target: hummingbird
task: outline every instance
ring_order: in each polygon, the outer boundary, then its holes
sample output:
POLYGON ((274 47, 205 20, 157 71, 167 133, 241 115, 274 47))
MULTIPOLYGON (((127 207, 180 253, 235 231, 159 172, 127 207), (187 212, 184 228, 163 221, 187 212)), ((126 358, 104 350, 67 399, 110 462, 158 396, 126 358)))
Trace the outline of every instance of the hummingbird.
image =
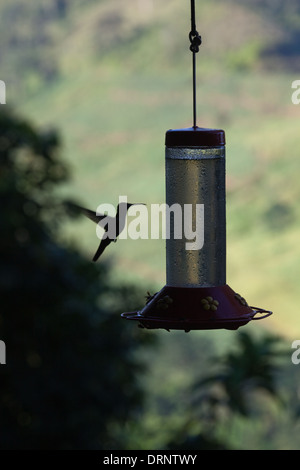
POLYGON ((91 210, 82 207, 72 203, 68 203, 68 206, 78 211, 103 228, 105 232, 102 238, 99 246, 93 258, 93 261, 96 262, 104 251, 107 246, 112 242, 116 242, 119 235, 123 230, 125 226, 126 217, 128 209, 134 205, 146 205, 143 203, 134 203, 120 202, 117 207, 116 216, 112 217, 104 214, 100 214, 91 210), (109 236, 109 227, 114 227, 113 234, 115 236, 109 236))

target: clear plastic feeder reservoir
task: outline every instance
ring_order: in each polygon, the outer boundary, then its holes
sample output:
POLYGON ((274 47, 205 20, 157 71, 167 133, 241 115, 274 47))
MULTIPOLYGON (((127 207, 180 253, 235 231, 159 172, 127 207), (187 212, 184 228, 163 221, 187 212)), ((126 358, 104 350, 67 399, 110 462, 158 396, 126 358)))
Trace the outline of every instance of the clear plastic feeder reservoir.
POLYGON ((166 135, 166 203, 169 210, 174 206, 174 216, 170 223, 170 235, 167 239, 166 248, 167 285, 181 287, 209 287, 222 285, 226 284, 226 223, 225 190, 225 136, 223 131, 197 130, 169 131, 166 135), (180 206, 182 211, 182 226, 178 227, 181 218, 176 216, 176 205, 180 206), (194 241, 190 238, 195 234, 194 241))
POLYGON ((226 283, 226 203, 225 172, 225 135, 224 130, 196 128, 169 130, 166 134, 166 151, 165 155, 166 173, 166 284, 161 291, 148 298, 146 305, 141 311, 121 314, 125 319, 138 320, 141 327, 148 328, 181 329, 187 331, 195 329, 214 329, 219 328, 236 329, 252 320, 264 318, 272 313, 263 309, 250 307, 244 298, 232 290, 226 283), (255 316, 264 312, 263 316, 255 316))

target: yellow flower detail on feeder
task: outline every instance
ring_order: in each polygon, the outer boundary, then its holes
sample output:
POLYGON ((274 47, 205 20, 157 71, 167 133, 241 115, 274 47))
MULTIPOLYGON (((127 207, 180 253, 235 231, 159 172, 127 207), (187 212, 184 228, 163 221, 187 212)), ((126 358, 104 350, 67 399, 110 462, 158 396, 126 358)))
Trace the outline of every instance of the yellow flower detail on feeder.
POLYGON ((248 306, 248 304, 246 300, 240 295, 236 293, 235 296, 236 299, 244 306, 248 306))
POLYGON ((147 304, 155 297, 157 293, 156 293, 152 295, 148 290, 147 293, 145 297, 146 301, 146 305, 147 304))
POLYGON ((156 307, 161 310, 165 310, 169 308, 169 305, 173 303, 173 299, 169 296, 167 295, 157 301, 156 307))
POLYGON ((208 296, 200 301, 204 309, 205 310, 209 310, 216 311, 219 305, 219 302, 211 297, 212 296, 208 296))

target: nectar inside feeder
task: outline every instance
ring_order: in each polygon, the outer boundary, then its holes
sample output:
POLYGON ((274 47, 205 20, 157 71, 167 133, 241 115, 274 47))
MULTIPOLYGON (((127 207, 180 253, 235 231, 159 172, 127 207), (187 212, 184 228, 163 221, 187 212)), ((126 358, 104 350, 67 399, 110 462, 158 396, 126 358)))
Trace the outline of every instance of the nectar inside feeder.
POLYGON ((175 222, 169 221, 170 232, 166 240, 166 285, 156 294, 148 297, 146 305, 140 311, 123 313, 121 317, 139 322, 140 327, 151 329, 157 328, 182 330, 227 329, 234 330, 246 324, 250 321, 265 318, 273 312, 249 306, 245 299, 226 284, 226 200, 225 177, 225 131, 218 129, 200 128, 196 126, 195 85, 195 54, 198 50, 201 41, 194 25, 194 4, 192 0, 192 30, 190 37, 193 56, 194 121, 194 127, 167 131, 165 139, 166 203, 169 208, 175 204, 180 206, 183 214, 186 207, 192 207, 192 227, 197 227, 197 207, 204 207, 203 230, 204 235, 203 246, 198 249, 188 249, 190 242, 181 226, 181 237, 176 237, 175 222), (196 45, 193 50, 193 40, 196 45))

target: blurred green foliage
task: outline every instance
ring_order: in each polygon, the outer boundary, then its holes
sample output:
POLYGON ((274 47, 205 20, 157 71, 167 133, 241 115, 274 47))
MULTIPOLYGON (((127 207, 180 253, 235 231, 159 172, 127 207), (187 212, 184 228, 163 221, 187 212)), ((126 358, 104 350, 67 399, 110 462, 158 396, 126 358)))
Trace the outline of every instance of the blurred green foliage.
POLYGON ((135 288, 124 285, 111 286, 108 280, 108 270, 103 264, 99 267, 87 262, 76 250, 59 246, 55 237, 59 225, 66 217, 61 206, 52 195, 52 188, 66 179, 69 171, 59 156, 59 139, 54 131, 37 131, 25 120, 9 112, 2 112, 0 119, 0 199, 1 206, 0 287, 1 308, 0 315, 0 336, 5 340, 7 351, 7 364, 1 368, 0 404, 1 408, 1 435, 0 448, 5 449, 99 449, 118 448, 125 445, 127 435, 117 432, 139 409, 142 403, 142 391, 137 382, 137 373, 141 373, 142 363, 133 352, 150 337, 140 335, 136 328, 120 320, 120 311, 135 307, 141 300, 135 288))
POLYGON ((173 332, 169 335, 161 333, 162 339, 158 347, 148 353, 149 371, 145 378, 147 388, 146 405, 142 420, 137 425, 133 423, 129 429, 131 434, 130 449, 202 450, 233 449, 263 450, 272 449, 299 449, 298 425, 299 427, 298 402, 299 379, 295 365, 291 364, 289 344, 278 336, 248 328, 231 333, 223 345, 224 336, 221 331, 215 332, 193 332, 184 336, 179 332, 173 332), (168 380, 165 380, 167 370, 168 380))
MULTIPOLYGON (((1 117, 1 169, 0 186, 2 209, 1 287, 0 338, 7 342, 7 366, 0 368, 3 386, 0 393, 1 406, 2 448, 137 448, 142 449, 299 448, 297 421, 292 421, 299 403, 296 367, 285 359, 278 379, 278 369, 263 349, 273 346, 264 335, 258 342, 248 335, 224 332, 149 334, 119 319, 120 311, 135 309, 141 304, 141 284, 145 278, 158 289, 164 281, 163 243, 119 241, 109 255, 112 270, 105 264, 94 266, 63 240, 73 239, 91 257, 98 242, 89 222, 67 226, 60 195, 71 192, 92 208, 101 202, 116 202, 120 193, 147 203, 164 201, 163 134, 168 127, 191 125, 191 63, 188 49, 189 13, 183 0, 41 0, 35 3, 24 0, 3 0, 0 5, 1 49, 0 61, 1 77, 7 83, 7 102, 14 103, 38 124, 54 123, 64 135, 63 143, 55 131, 42 132, 11 112, 1 117), (257 379, 266 379, 261 359, 266 360, 268 380, 284 406, 260 388, 257 379), (160 337, 159 348, 148 348, 148 341, 160 337), (138 289, 123 283, 133 277, 138 289), (211 356, 215 373, 208 381, 207 371, 212 371, 211 356), (68 181, 69 164, 75 179, 68 181), (216 356, 216 350, 223 341, 222 353, 216 356), (62 149, 68 166, 59 158, 62 149), (246 416, 237 411, 238 407, 246 409, 246 416), (227 344, 237 346, 234 354, 227 344)), ((290 103, 290 85, 299 70, 299 1, 274 2, 270 0, 203 0, 197 7, 198 27, 203 39, 198 63, 200 125, 225 128, 227 136, 227 175, 228 277, 234 288, 257 304, 275 311, 268 324, 296 338, 299 295, 299 209, 295 203, 299 198, 299 148, 297 108, 290 103)))
MULTIPOLYGON (((277 362, 283 351, 277 351, 278 339, 270 335, 255 339, 245 333, 237 335, 236 349, 214 359, 215 375, 208 375, 209 361, 216 348, 208 338, 190 337, 185 341, 173 332, 173 341, 162 341, 154 350, 148 348, 158 336, 141 330, 119 318, 120 311, 136 308, 141 302, 141 291, 129 285, 111 282, 106 264, 95 265, 89 262, 75 249, 58 244, 59 225, 66 220, 65 206, 54 193, 54 187, 68 178, 69 172, 60 155, 60 140, 55 130, 37 131, 29 122, 7 110, 0 115, 0 200, 2 207, 1 219, 0 276, 0 337, 4 339, 7 347, 7 364, 0 369, 1 449, 147 449, 151 448, 196 450, 232 448, 234 441, 223 431, 236 414, 246 417, 250 422, 257 417, 254 404, 261 401, 261 394, 264 390, 282 406, 289 401, 291 391, 279 385, 278 374, 287 368, 277 362), (192 377, 186 370, 190 367, 194 370, 197 356, 201 357, 201 366, 192 377), (156 376, 151 370, 151 363, 157 369, 156 376), (168 381, 161 380, 168 374, 168 381)), ((278 433, 278 408, 268 415, 278 433)), ((295 403, 290 411, 297 417, 297 407, 295 403)), ((270 403, 263 400, 264 406, 270 407, 270 403)))
MULTIPOLYGON (((145 69, 177 67, 186 54, 188 43, 187 37, 188 15, 182 15, 186 8, 180 0, 167 0, 162 4, 156 0, 131 0, 125 3, 120 0, 109 1, 81 0, 40 0, 36 2, 28 2, 24 0, 1 0, 0 5, 1 49, 0 62, 1 78, 8 82, 14 91, 13 95, 19 97, 55 83, 71 66, 74 75, 83 57, 101 57, 111 63, 121 62, 128 68, 145 69)), ((288 2, 256 1, 214 0, 212 3, 204 0, 197 10, 200 29, 209 52, 213 51, 217 59, 234 68, 256 68, 258 63, 281 67, 287 60, 290 66, 299 60, 300 11, 297 0, 289 0, 288 2), (261 16, 265 22, 253 21, 261 16), (218 31, 218 35, 211 34, 213 29, 218 31), (216 23, 216 28, 211 22, 212 18, 216 23), (238 52, 234 61, 234 51, 238 52)))

